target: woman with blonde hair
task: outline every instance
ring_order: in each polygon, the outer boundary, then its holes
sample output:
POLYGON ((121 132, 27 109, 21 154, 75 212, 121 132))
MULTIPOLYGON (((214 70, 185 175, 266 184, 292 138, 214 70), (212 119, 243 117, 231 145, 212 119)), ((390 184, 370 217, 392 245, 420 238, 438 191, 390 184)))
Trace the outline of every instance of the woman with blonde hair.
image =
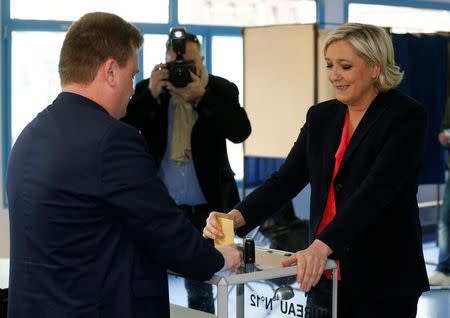
POLYGON ((309 109, 306 122, 286 160, 279 170, 227 214, 211 212, 203 232, 204 237, 215 238, 223 235, 217 216, 232 218, 241 233, 246 233, 291 199, 309 183, 311 187, 310 219, 311 245, 295 254, 284 262, 285 266, 298 264, 297 280, 308 295, 308 306, 322 314, 331 307, 331 283, 323 269, 327 258, 336 259, 339 265, 338 316, 346 318, 379 317, 409 318, 416 316, 418 299, 422 292, 429 289, 422 249, 421 230, 416 195, 418 187, 418 179, 424 147, 426 116, 424 108, 416 101, 394 88, 402 81, 403 73, 395 63, 393 45, 386 31, 378 27, 366 24, 348 23, 340 26, 328 34, 325 45, 324 54, 329 79, 335 91, 336 99, 317 104, 309 109))

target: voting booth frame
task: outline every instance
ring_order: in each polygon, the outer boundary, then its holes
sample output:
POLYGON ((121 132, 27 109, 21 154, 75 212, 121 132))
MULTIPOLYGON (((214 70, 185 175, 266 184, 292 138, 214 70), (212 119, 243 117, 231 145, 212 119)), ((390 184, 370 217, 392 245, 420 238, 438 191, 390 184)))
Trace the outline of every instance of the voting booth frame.
MULTIPOLYGON (((171 317, 176 318, 200 317, 205 318, 215 317, 222 318, 229 318, 233 317, 240 318, 248 317, 249 311, 257 308, 255 307, 264 307, 265 303, 270 302, 270 307, 276 307, 271 304, 278 302, 268 295, 259 297, 253 294, 245 295, 245 286, 253 282, 262 282, 269 284, 272 279, 280 283, 281 278, 294 278, 297 273, 297 266, 281 267, 281 260, 292 254, 285 251, 256 247, 256 255, 255 268, 251 271, 245 272, 243 268, 236 270, 223 271, 215 274, 210 280, 205 282, 217 286, 217 308, 216 315, 214 315, 186 308, 173 303, 171 305, 171 317), (235 313, 231 312, 230 302, 232 297, 230 292, 235 286, 235 313)), ((324 269, 332 270, 332 318, 337 318, 337 294, 338 290, 337 267, 336 262, 332 260, 328 260, 324 269)), ((288 303, 280 299, 280 317, 284 317, 291 310, 296 309, 288 307, 288 303)), ((289 306, 293 307, 297 300, 293 298, 289 306)), ((291 284, 292 280, 286 280, 286 285, 291 284)), ((262 316, 267 316, 267 312, 262 312, 262 316)), ((306 309, 301 303, 302 310, 306 309)))

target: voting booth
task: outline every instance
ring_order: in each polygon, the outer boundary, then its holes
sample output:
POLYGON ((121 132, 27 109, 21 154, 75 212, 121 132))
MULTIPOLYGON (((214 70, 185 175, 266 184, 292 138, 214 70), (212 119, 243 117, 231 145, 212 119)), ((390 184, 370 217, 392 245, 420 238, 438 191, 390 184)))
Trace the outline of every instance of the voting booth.
MULTIPOLYGON (((172 318, 209 318, 213 317, 226 318, 245 318, 274 317, 285 318, 289 317, 318 318, 325 317, 324 313, 317 309, 313 310, 306 307, 306 294, 300 290, 299 284, 295 281, 297 266, 282 267, 281 261, 293 254, 292 253, 276 250, 256 247, 254 267, 246 270, 244 266, 236 270, 225 271, 217 273, 206 283, 214 286, 215 315, 187 308, 186 304, 187 294, 183 288, 173 286, 173 282, 177 280, 181 282, 183 278, 175 274, 171 274, 169 287, 172 318), (283 299, 282 294, 291 296, 291 299, 283 299)), ((327 260, 326 269, 332 270, 333 276, 331 295, 333 300, 331 310, 333 318, 337 318, 337 266, 333 260, 327 260)))

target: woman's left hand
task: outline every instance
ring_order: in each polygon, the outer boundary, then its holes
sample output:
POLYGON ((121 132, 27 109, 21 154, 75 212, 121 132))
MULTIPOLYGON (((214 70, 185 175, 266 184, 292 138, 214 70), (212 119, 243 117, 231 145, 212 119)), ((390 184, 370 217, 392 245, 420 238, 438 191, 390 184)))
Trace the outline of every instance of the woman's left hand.
POLYGON ((297 263, 297 280, 300 284, 300 289, 307 292, 318 283, 323 273, 328 256, 331 255, 332 251, 326 244, 321 241, 316 239, 309 247, 304 250, 299 251, 287 259, 282 262, 282 266, 289 266, 297 263))

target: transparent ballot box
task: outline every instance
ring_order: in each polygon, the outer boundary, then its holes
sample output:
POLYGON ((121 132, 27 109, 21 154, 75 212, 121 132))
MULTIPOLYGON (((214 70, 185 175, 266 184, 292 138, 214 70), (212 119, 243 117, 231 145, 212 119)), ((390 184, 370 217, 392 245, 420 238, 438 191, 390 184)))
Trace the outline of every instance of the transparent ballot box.
MULTIPOLYGON (((214 314, 188 308, 188 296, 185 286, 185 279, 173 273, 169 275, 169 286, 171 309, 171 318, 209 318, 213 317, 226 318, 255 318, 270 317, 331 318, 337 318, 337 270, 336 263, 332 260, 327 260, 326 269, 332 271, 332 280, 329 285, 329 294, 331 298, 331 304, 328 313, 321 309, 306 306, 307 300, 305 293, 300 290, 300 286, 296 281, 297 266, 282 267, 281 261, 293 253, 256 247, 255 252, 255 263, 251 267, 247 266, 231 271, 224 271, 217 273, 208 281, 200 283, 207 289, 207 285, 212 285, 212 296, 214 303, 214 314)), ((199 290, 204 288, 200 286, 199 290)))

